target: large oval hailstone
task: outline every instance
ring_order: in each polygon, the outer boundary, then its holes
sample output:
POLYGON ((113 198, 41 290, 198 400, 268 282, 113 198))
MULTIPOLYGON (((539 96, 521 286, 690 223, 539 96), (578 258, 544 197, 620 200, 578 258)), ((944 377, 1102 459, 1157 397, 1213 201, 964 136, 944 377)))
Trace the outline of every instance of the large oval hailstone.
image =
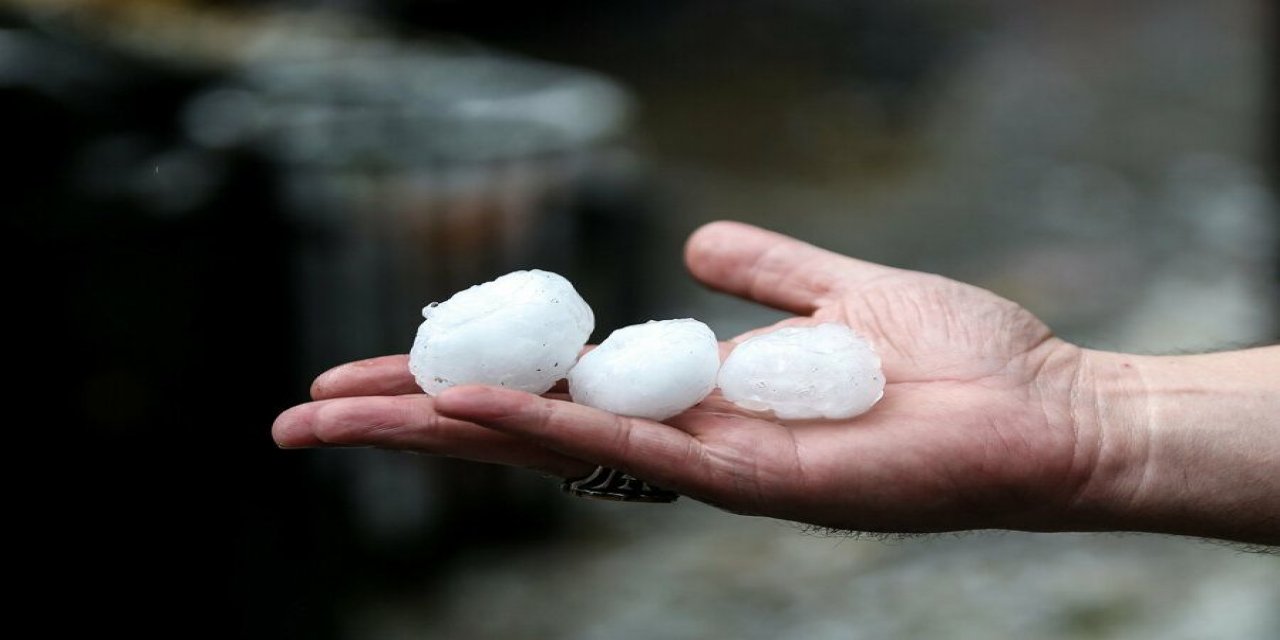
POLYGON ((598 346, 583 356, 569 374, 569 391, 574 402, 626 416, 662 420, 678 414, 700 402, 714 389, 720 363, 718 343, 714 334, 704 323, 691 319, 675 319, 633 325, 616 330, 598 346))
POLYGON ((845 419, 867 412, 883 395, 885 382, 879 357, 869 342, 843 324, 827 323, 812 327, 788 327, 750 338, 737 345, 721 367, 718 382, 724 397, 740 407, 756 411, 770 411, 780 419, 845 419))
POLYGON ((443 303, 429 305, 423 309, 424 320, 419 327, 409 358, 409 368, 419 386, 428 394, 435 395, 447 388, 461 384, 484 384, 505 387, 540 394, 547 391, 572 368, 594 327, 593 312, 567 279, 557 274, 539 270, 513 272, 457 293, 443 303))

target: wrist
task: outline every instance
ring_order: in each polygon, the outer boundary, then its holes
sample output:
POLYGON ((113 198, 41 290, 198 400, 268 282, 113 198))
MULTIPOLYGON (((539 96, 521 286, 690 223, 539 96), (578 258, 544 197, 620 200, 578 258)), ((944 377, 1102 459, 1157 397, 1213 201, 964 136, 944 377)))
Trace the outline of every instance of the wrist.
POLYGON ((1089 351, 1084 354, 1072 409, 1085 458, 1090 461, 1088 475, 1070 506, 1075 528, 1147 531, 1222 538, 1271 544, 1280 542, 1280 385, 1280 347, 1191 356, 1145 356, 1089 351))

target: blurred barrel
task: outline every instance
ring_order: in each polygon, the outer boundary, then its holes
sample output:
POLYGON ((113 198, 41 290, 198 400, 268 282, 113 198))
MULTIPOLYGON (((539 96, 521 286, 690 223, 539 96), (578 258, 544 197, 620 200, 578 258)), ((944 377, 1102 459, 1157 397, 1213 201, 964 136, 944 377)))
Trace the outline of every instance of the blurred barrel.
MULTIPOLYGON (((190 101, 184 119, 190 138, 206 148, 250 148, 279 168, 280 204, 297 235, 292 252, 299 368, 311 376, 339 362, 408 350, 424 304, 516 268, 541 267, 576 277, 580 246, 610 242, 610 238, 584 238, 584 220, 601 216, 600 193, 625 217, 627 196, 613 187, 631 184, 634 178, 624 141, 631 103, 625 92, 603 76, 483 51, 443 50, 404 43, 359 41, 346 45, 273 49, 190 101)), ((353 543, 373 556, 401 565, 414 557, 427 558, 460 543, 528 536, 553 521, 559 498, 542 480, 502 469, 363 451, 317 453, 317 472, 342 491, 355 516, 353 543)), ((626 309, 596 308, 601 319, 631 315, 626 309)), ((598 271, 586 280, 605 283, 616 279, 598 271)), ((638 305, 634 297, 616 296, 608 299, 638 305)), ((603 218, 617 217, 606 203, 603 218)), ((635 223, 627 232, 642 232, 644 225, 635 223)))

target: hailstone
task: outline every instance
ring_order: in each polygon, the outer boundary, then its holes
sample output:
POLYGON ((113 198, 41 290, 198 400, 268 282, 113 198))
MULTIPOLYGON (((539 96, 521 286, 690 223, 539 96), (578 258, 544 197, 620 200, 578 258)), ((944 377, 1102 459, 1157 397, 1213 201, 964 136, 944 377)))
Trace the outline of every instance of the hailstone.
POLYGON ((846 419, 866 412, 882 397, 885 383, 880 359, 869 342, 842 324, 827 323, 811 327, 788 327, 747 339, 733 349, 720 370, 718 382, 724 397, 740 407, 757 411, 771 411, 780 419, 846 419))
POLYGON ((616 330, 596 348, 584 355, 569 374, 569 391, 575 402, 621 415, 661 420, 677 415, 701 401, 714 390, 720 363, 718 341, 708 326, 694 319, 675 319, 638 324, 616 330))
POLYGON ((549 390, 574 364, 594 327, 593 312, 567 279, 557 274, 539 270, 513 272, 457 293, 443 303, 433 303, 423 309, 424 322, 419 326, 409 359, 409 368, 419 386, 428 394, 434 395, 452 386, 462 384, 489 384, 540 394, 549 390))

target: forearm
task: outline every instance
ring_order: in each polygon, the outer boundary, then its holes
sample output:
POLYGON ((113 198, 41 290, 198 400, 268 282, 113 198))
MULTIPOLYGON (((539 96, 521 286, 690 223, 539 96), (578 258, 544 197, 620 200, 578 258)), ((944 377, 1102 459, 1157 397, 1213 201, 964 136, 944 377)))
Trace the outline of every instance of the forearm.
POLYGON ((1093 474, 1077 505, 1089 525, 1105 528, 1175 533, 1274 545, 1280 544, 1280 346, 1202 355, 1156 357, 1090 352, 1082 376, 1091 391, 1079 395, 1078 415, 1092 419, 1098 436, 1092 456, 1093 474))

